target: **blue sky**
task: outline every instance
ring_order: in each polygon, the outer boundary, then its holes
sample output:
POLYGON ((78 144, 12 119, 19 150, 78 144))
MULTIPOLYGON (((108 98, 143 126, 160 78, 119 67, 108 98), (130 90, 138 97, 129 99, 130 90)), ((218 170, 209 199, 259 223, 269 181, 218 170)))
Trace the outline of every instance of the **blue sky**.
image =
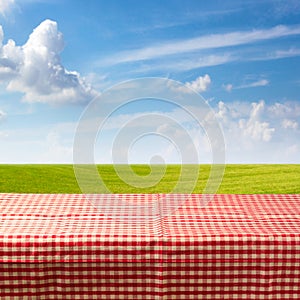
MULTIPOLYGON (((0 0, 0 163, 73 163, 73 143, 78 121, 86 106, 98 95, 120 82, 146 77, 161 77, 178 81, 202 95, 214 111, 224 134, 227 163, 300 163, 300 4, 299 0, 225 1, 169 1, 35 0, 0 0)), ((170 116, 183 126, 183 131, 177 134, 189 134, 199 152, 199 162, 211 162, 210 145, 205 133, 186 118, 180 109, 159 101, 142 101, 122 107, 111 116, 107 126, 102 129, 95 144, 95 157, 97 162, 111 163, 113 143, 118 131, 134 119, 154 112, 166 116, 170 116)), ((180 152, 166 137, 171 129, 164 123, 155 132, 138 139, 127 152, 128 162, 148 163, 153 155, 159 155, 167 162, 180 162, 180 152)))

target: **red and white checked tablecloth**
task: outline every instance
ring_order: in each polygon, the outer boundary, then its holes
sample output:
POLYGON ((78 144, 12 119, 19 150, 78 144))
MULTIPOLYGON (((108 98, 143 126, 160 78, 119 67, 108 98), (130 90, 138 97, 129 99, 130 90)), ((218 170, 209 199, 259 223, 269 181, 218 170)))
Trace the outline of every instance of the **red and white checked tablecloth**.
POLYGON ((215 195, 206 206, 202 206, 202 195, 95 195, 91 198, 83 195, 0 194, 0 299, 300 299, 300 195, 215 195))

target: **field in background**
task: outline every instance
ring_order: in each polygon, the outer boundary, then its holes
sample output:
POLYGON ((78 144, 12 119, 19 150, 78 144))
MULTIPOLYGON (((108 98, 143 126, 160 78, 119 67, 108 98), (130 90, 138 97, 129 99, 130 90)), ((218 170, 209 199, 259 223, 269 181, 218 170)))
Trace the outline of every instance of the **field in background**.
MULTIPOLYGON (((300 193, 300 165, 258 165, 226 165, 224 177, 218 193, 251 194, 270 193, 300 193)), ((81 193, 75 177, 72 165, 0 165, 0 193, 81 193)), ((161 182, 154 187, 141 189, 142 188, 134 188, 121 181, 116 174, 112 165, 99 165, 98 168, 100 173, 108 188, 114 193, 167 193, 171 192, 178 180, 180 173, 180 165, 168 165, 166 173, 161 182)), ((209 175, 210 165, 200 165, 200 176, 193 193, 202 193, 209 175)), ((147 165, 133 165, 132 167, 135 172, 142 177, 150 173, 150 167, 147 165)), ((154 172, 159 172, 160 165, 152 166, 154 172)))

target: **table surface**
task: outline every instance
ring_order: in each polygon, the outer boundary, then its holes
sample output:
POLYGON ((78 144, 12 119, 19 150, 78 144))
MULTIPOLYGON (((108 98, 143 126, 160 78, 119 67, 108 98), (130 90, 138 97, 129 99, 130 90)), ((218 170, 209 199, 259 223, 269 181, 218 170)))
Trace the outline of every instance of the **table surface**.
POLYGON ((187 257, 183 251, 176 251, 185 247, 191 249, 193 243, 198 245, 217 244, 225 251, 227 247, 235 247, 240 243, 250 247, 257 239, 266 244, 274 240, 274 236, 279 236, 282 243, 291 244, 291 240, 299 242, 300 232, 300 195, 211 195, 207 196, 194 194, 189 195, 179 194, 125 194, 91 195, 69 194, 0 194, 0 261, 63 261, 106 260, 111 261, 154 260, 160 257, 161 247, 165 246, 169 248, 168 259, 173 260, 192 259, 193 255, 187 257), (144 257, 141 252, 142 247, 150 252, 144 257), (229 241, 236 241, 232 245, 229 241))
POLYGON ((128 195, 22 194, 0 194, 0 293, 6 299, 267 299, 300 299, 300 195, 193 195, 174 194, 128 195))

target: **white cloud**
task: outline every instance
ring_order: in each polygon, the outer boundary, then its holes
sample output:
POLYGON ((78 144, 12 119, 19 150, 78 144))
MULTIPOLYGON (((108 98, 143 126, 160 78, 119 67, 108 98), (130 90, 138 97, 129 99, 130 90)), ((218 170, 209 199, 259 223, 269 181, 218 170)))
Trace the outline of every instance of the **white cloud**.
POLYGON ((0 3, 0 14, 5 15, 10 9, 14 4, 16 2, 13 0, 1 0, 0 3))
POLYGON ((288 57, 299 56, 300 54, 300 49, 296 48, 291 48, 287 50, 280 50, 276 51, 275 56, 275 58, 283 58, 288 57))
MULTIPOLYGON (((262 59, 269 59, 269 60, 285 58, 297 56, 300 56, 300 49, 296 48, 291 48, 287 50, 278 50, 273 53, 268 54, 268 55, 261 58, 262 59)), ((260 60, 259 57, 258 60, 260 60)))
POLYGON ((199 57, 199 55, 195 56, 191 56, 187 59, 181 59, 177 60, 172 59, 169 61, 164 62, 164 61, 158 63, 157 66, 151 66, 151 70, 152 70, 156 68, 158 69, 177 70, 185 71, 193 69, 220 65, 228 63, 233 61, 237 59, 236 58, 226 53, 225 54, 219 55, 204 55, 199 57))
POLYGON ((176 41, 170 41, 156 45, 119 53, 105 59, 102 63, 103 64, 111 65, 128 62, 133 62, 154 59, 160 57, 182 53, 186 53, 209 49, 214 49, 226 47, 242 45, 267 40, 279 38, 281 37, 300 34, 300 26, 286 26, 281 25, 267 29, 233 32, 222 34, 214 34, 202 36, 194 38, 176 41))
MULTIPOLYGON (((223 53, 221 54, 203 55, 195 54, 191 54, 187 56, 189 57, 176 56, 176 59, 172 56, 150 61, 149 62, 145 62, 137 67, 131 68, 126 67, 126 72, 135 73, 144 73, 156 71, 168 71, 166 72, 175 71, 186 71, 199 68, 214 66, 222 65, 228 63, 238 60, 239 58, 235 56, 228 53, 223 53)), ((111 70, 111 68, 108 69, 111 70)))
POLYGON ((249 83, 238 86, 234 86, 231 84, 229 84, 223 85, 223 87, 227 92, 231 92, 232 90, 239 89, 249 88, 260 87, 269 85, 269 80, 265 79, 262 79, 249 83))
POLYGON ((218 111, 216 113, 217 118, 219 118, 223 122, 227 123, 228 117, 229 108, 227 107, 223 101, 219 101, 218 106, 218 111))
POLYGON ((38 126, 31 126, 27 123, 20 129, 9 129, 0 131, 1 142, 0 153, 0 162, 3 163, 72 163, 74 133, 78 122, 64 122, 62 123, 57 123, 52 125, 38 126))
POLYGON ((245 108, 245 104, 240 103, 230 104, 230 106, 226 105, 224 102, 220 101, 217 108, 216 115, 225 131, 225 135, 227 138, 227 142, 230 144, 239 142, 241 147, 247 147, 251 144, 254 144, 258 142, 270 142, 275 132, 275 128, 271 127, 270 123, 267 120, 266 110, 264 100, 257 103, 253 102, 251 106, 247 103, 245 108))
POLYGON ((291 0, 289 1, 278 1, 271 3, 274 5, 270 6, 272 7, 266 12, 271 15, 266 16, 268 17, 272 16, 272 18, 276 18, 281 19, 284 17, 294 15, 292 14, 297 14, 300 10, 300 2, 297 0, 291 0))
POLYGON ((261 122, 260 119, 263 112, 265 108, 265 104, 263 100, 258 103, 252 103, 252 109, 249 116, 248 120, 240 120, 239 122, 239 126, 242 130, 244 135, 249 136, 256 140, 261 140, 265 142, 266 142, 270 141, 275 130, 274 128, 270 128, 270 124, 267 122, 261 122))
POLYGON ((229 106, 222 101, 218 101, 218 107, 215 109, 216 113, 216 117, 222 121, 222 123, 228 123, 230 120, 233 121, 240 118, 247 117, 249 116, 250 112, 250 110, 247 103, 239 103, 232 105, 229 106))
POLYGON ((234 89, 238 89, 249 88, 256 87, 267 86, 269 83, 269 81, 265 79, 262 79, 251 83, 245 84, 234 88, 234 89))
POLYGON ((300 103, 298 102, 291 102, 281 103, 277 102, 272 105, 268 107, 268 111, 274 116, 282 118, 292 118, 290 119, 300 118, 300 103))
POLYGON ((287 119, 284 119, 281 124, 282 124, 282 127, 286 129, 290 129, 289 128, 293 129, 297 129, 298 127, 298 123, 296 121, 287 119))
MULTIPOLYGON (((0 111, 0 122, 5 118, 6 114, 1 110, 0 111)), ((7 136, 7 132, 5 131, 0 131, 0 138, 8 137, 7 136)))
POLYGON ((48 163, 67 163, 72 161, 73 154, 73 150, 72 145, 65 145, 65 143, 63 143, 62 139, 59 133, 55 131, 50 131, 47 136, 46 139, 46 153, 43 154, 42 161, 46 161, 48 163))
POLYGON ((223 85, 223 87, 227 92, 231 92, 232 88, 233 90, 233 85, 231 84, 225 84, 227 85, 223 85))
POLYGON ((0 112, 0 121, 3 120, 6 115, 1 109, 0 112))
POLYGON ((242 163, 300 163, 299 151, 300 147, 300 133, 298 126, 300 119, 300 106, 298 102, 284 102, 273 104, 267 104, 263 101, 252 103, 246 102, 233 102, 225 103, 220 101, 215 109, 218 118, 223 129, 227 149, 226 152, 227 162, 242 163))
POLYGON ((209 75, 207 74, 203 75, 205 76, 200 76, 194 80, 195 81, 185 83, 185 84, 187 87, 192 89, 199 93, 204 92, 207 90, 211 83, 211 79, 209 75))
MULTIPOLYGON (((300 114, 297 110, 298 102, 283 102, 271 105, 261 101, 253 103, 245 102, 231 102, 219 101, 214 110, 223 130, 226 143, 226 155, 228 163, 300 163, 300 134, 299 127, 294 129, 296 123, 300 123, 300 114), (284 123, 287 128, 283 128, 284 123)), ((25 128, 17 130, 0 131, 1 144, 0 151, 1 163, 27 163, 34 162, 39 163, 72 162, 72 145, 77 123, 70 122, 37 128, 25 128)), ((157 133, 162 133, 168 137, 183 141, 182 136, 189 132, 194 144, 184 143, 187 153, 190 148, 195 146, 199 153, 199 161, 208 163, 212 161, 210 150, 210 141, 206 138, 204 130, 194 122, 193 118, 184 109, 176 108, 166 112, 155 112, 162 116, 169 117, 182 126, 182 130, 174 131, 174 127, 169 127, 164 123, 157 127, 157 133)), ((141 122, 136 122, 129 128, 129 132, 137 130, 134 126, 143 127, 144 132, 154 132, 152 118, 141 118, 145 115, 149 117, 150 111, 132 114, 112 115, 107 124, 99 133, 98 139, 95 148, 95 158, 97 162, 106 163, 111 163, 111 152, 115 136, 124 125, 129 126, 128 122, 136 118, 140 118, 141 122)), ((178 163, 180 158, 175 147, 166 142, 153 139, 142 139, 132 153, 132 161, 143 163, 148 163, 152 154, 158 154, 165 158, 167 162, 178 163)), ((194 112, 200 107, 187 107, 187 111, 194 112)))
MULTIPOLYGON (((296 108, 298 104, 295 102, 287 102, 277 103, 278 112, 281 108, 281 114, 274 114, 274 105, 267 104, 263 100, 253 103, 245 102, 229 102, 219 101, 217 105, 214 109, 218 120, 223 131, 226 144, 226 155, 228 163, 299 163, 300 133, 296 125, 300 120, 300 114, 297 118, 298 113, 296 108)), ((187 132, 191 137, 194 143, 182 143, 187 148, 183 151, 188 151, 195 146, 198 152, 199 161, 209 163, 212 161, 210 149, 210 140, 208 140, 203 129, 196 123, 194 119, 181 109, 177 108, 168 112, 156 112, 163 116, 170 117, 183 128, 179 130, 164 123, 157 127, 156 132, 164 135, 168 137, 178 146, 177 141, 182 141, 187 132)), ((159 153, 167 162, 180 163, 181 159, 176 149, 171 145, 167 145, 157 142, 148 143, 148 139, 137 148, 133 155, 134 161, 141 163, 147 163, 146 157, 145 153, 159 153)), ((107 155, 106 160, 100 162, 110 162, 109 153, 113 146, 107 146, 105 140, 106 134, 113 130, 117 131, 131 119, 150 114, 150 112, 144 112, 139 114, 128 114, 113 116, 109 122, 110 125, 101 132, 104 138, 99 146, 99 150, 104 149, 101 153, 100 159, 107 155)), ((146 133, 153 124, 149 124, 149 117, 147 122, 134 123, 140 128, 143 127, 146 133)), ((200 108, 194 107, 187 107, 187 110, 193 112, 200 108)), ((129 129, 134 132, 136 128, 133 126, 129 129)))
MULTIPOLYGON (((238 148, 244 151, 251 149, 255 152, 254 148, 258 146, 263 148, 267 144, 278 141, 283 136, 287 137, 284 131, 283 123, 286 128, 292 128, 296 129, 296 115, 293 115, 295 121, 283 121, 288 119, 273 113, 272 105, 268 105, 263 101, 251 103, 247 102, 239 102, 225 103, 220 100, 215 108, 216 116, 224 130, 225 137, 227 142, 228 151, 232 153, 233 149, 238 148)), ((131 114, 122 114, 109 118, 107 124, 103 129, 103 133, 108 130, 116 130, 123 127, 128 122, 140 117, 143 121, 138 124, 139 127, 150 128, 154 124, 141 118, 152 113, 170 117, 183 126, 184 130, 189 131, 193 131, 194 125, 193 120, 184 113, 182 109, 175 109, 170 112, 163 113, 159 112, 147 112, 131 114)), ((281 107, 285 107, 288 113, 293 110, 296 104, 292 103, 280 103, 281 107)), ((165 132, 168 125, 163 124, 156 132, 165 132)), ((198 107, 188 107, 187 109, 192 112, 198 107)), ((296 136, 296 132, 292 132, 290 137, 296 136)), ((135 123, 130 130, 134 130, 135 123)), ((177 137, 181 131, 178 131, 176 134, 177 137)), ((195 135, 199 134, 199 129, 195 135)))
MULTIPOLYGON (((26 43, 22 46, 17 46, 13 40, 10 40, 0 48, 0 82, 4 81, 8 82, 7 90, 22 92, 24 96, 23 100, 27 102, 37 102, 58 104, 63 103, 85 103, 92 99, 96 94, 95 90, 75 71, 69 71, 61 64, 60 55, 63 49, 64 45, 63 35, 58 30, 56 21, 46 20, 34 29, 26 43)), ((0 34, 0 42, 3 38, 2 28, 0 34)))
POLYGON ((203 75, 205 76, 200 76, 198 77, 194 80, 190 82, 187 82, 183 85, 185 86, 175 86, 171 84, 170 87, 171 90, 176 91, 183 93, 194 93, 192 92, 200 93, 205 92, 209 87, 211 83, 211 79, 209 75, 207 74, 203 75))

